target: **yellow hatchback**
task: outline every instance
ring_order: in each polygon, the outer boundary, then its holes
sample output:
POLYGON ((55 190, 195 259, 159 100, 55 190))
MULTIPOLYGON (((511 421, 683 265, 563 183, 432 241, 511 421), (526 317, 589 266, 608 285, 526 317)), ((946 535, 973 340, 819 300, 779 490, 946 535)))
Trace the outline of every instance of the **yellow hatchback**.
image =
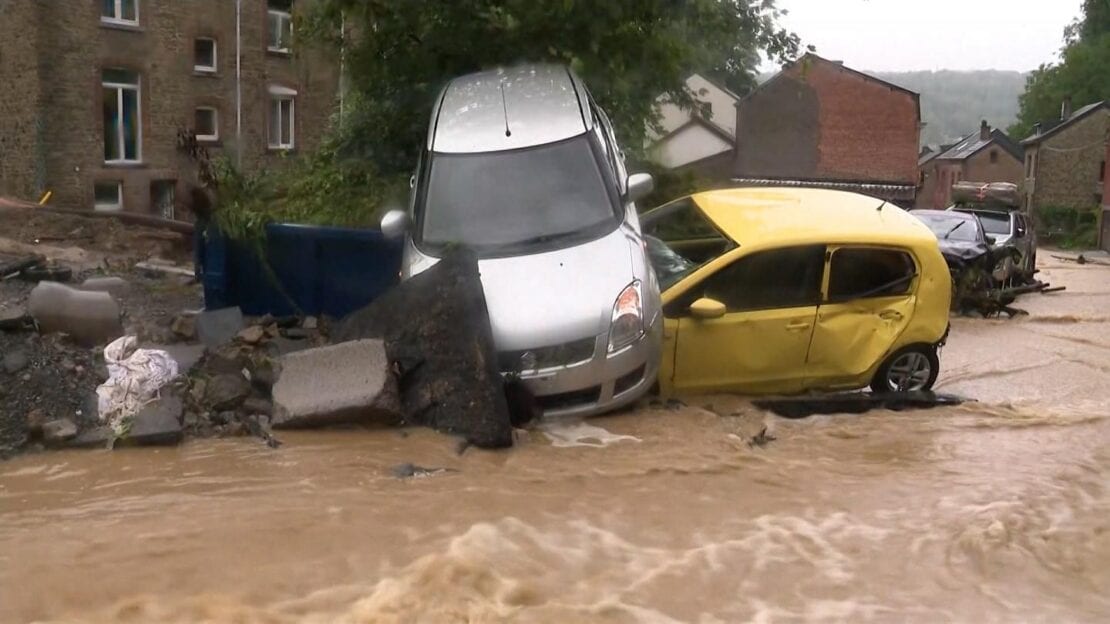
POLYGON ((898 207, 867 196, 831 190, 789 188, 714 190, 682 198, 645 213, 641 218, 646 244, 660 283, 665 317, 663 355, 659 376, 661 392, 724 392, 786 394, 815 390, 846 390, 870 386, 876 392, 929 390, 939 373, 938 351, 947 335, 952 282, 934 234, 919 220, 898 207))

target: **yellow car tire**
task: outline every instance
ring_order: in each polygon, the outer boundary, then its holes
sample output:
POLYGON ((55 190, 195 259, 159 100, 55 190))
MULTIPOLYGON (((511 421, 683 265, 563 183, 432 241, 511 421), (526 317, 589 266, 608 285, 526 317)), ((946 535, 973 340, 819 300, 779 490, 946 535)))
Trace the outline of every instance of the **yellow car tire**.
POLYGON ((871 383, 872 393, 883 394, 902 391, 927 391, 931 390, 939 374, 939 359, 936 348, 931 345, 919 344, 905 347, 890 355, 878 369, 871 383))

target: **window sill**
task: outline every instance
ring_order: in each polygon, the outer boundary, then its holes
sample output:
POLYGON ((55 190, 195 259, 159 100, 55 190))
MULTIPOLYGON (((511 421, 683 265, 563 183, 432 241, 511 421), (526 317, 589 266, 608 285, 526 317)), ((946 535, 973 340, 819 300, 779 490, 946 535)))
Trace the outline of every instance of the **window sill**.
POLYGON ((292 54, 291 48, 282 49, 267 47, 266 51, 269 56, 284 58, 291 58, 292 54))
POLYGON ((101 28, 140 33, 145 31, 137 22, 130 22, 110 21, 102 18, 100 22, 101 28))
POLYGON ((268 145, 267 148, 267 152, 272 153, 286 154, 290 154, 294 153, 296 149, 295 146, 278 146, 268 145))
POLYGON ((199 77, 207 77, 216 78, 220 76, 217 71, 213 69, 203 69, 194 67, 193 75, 199 77))
POLYGON ((148 167, 147 163, 140 161, 116 161, 114 162, 104 162, 103 164, 104 168, 115 169, 142 169, 148 167))
POLYGON ((217 137, 205 137, 197 136, 196 139, 198 144, 207 147, 222 147, 222 140, 217 137))

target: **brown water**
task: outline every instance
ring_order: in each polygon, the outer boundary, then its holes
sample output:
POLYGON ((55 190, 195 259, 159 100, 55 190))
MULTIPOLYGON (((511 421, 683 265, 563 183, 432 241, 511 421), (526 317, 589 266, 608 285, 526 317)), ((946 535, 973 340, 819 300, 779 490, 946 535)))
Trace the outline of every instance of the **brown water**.
POLYGON ((1051 263, 1046 275, 1068 292, 1022 299, 1032 317, 1012 322, 958 319, 942 359, 941 390, 977 397, 981 402, 944 410, 779 420, 734 397, 691 398, 685 410, 650 409, 578 423, 548 423, 509 453, 455 452, 453 441, 426 431, 338 431, 287 435, 278 451, 251 440, 195 441, 176 449, 41 454, 0 464, 0 621, 127 622, 496 622, 975 621, 1107 621, 1110 613, 1110 269, 1051 263), (393 478, 389 468, 404 461, 458 470, 406 481, 393 478), (747 440, 766 425, 778 440, 752 448, 747 440))

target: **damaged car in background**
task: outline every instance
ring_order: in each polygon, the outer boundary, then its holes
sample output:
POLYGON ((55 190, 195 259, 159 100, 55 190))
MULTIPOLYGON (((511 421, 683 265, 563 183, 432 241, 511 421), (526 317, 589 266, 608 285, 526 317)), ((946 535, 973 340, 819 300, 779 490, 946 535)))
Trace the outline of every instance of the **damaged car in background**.
POLYGON ((567 68, 554 65, 526 65, 457 77, 445 87, 434 108, 427 141, 414 176, 409 211, 393 211, 383 216, 382 231, 403 238, 402 280, 428 270, 455 245, 475 251, 500 368, 505 375, 521 379, 546 415, 592 415, 633 403, 652 387, 658 367, 662 322, 659 288, 646 256, 635 201, 650 192, 654 182, 649 174, 628 174, 608 117, 596 104, 581 80, 567 68))
POLYGON ((710 191, 685 197, 655 209, 641 217, 650 256, 663 289, 664 340, 659 382, 662 392, 737 392, 749 394, 793 394, 814 390, 849 390, 869 386, 877 393, 930 390, 939 372, 939 350, 947 335, 952 281, 934 236, 919 221, 901 209, 864 195, 820 189, 753 188, 710 191))

